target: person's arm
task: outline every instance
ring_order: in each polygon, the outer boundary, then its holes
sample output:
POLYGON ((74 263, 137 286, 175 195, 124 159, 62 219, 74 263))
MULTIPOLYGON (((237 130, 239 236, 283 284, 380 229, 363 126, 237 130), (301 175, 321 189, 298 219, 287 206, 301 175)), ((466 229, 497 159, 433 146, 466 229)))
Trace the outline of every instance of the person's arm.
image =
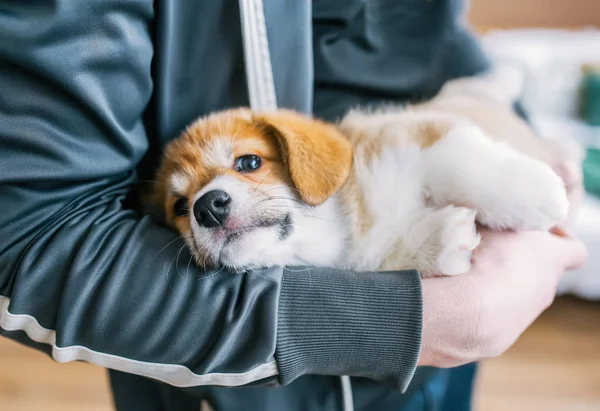
POLYGON ((80 360, 153 378, 177 386, 219 385, 236 386, 253 383, 287 383, 304 374, 353 375, 383 380, 393 377, 403 389, 410 381, 419 355, 422 317, 420 278, 415 271, 398 274, 354 273, 321 269, 275 269, 239 274, 226 271, 202 272, 190 258, 190 254, 176 234, 125 208, 123 203, 136 182, 134 169, 149 146, 142 118, 154 87, 151 80, 153 2, 75 2, 18 3, 0 9, 0 206, 0 333, 47 352, 58 362, 80 360))

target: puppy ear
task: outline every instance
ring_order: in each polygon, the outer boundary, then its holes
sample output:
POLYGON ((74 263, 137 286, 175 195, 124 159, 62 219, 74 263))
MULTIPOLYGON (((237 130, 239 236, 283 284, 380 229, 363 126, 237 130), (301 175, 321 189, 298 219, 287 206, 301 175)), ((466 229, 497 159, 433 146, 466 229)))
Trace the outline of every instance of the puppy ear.
POLYGON ((275 138, 279 145, 284 162, 288 167, 291 179, 304 202, 312 206, 321 204, 338 191, 347 179, 351 168, 352 160, 352 146, 346 137, 334 126, 318 120, 313 119, 291 111, 281 110, 270 114, 262 113, 254 116, 255 124, 261 128, 263 132, 275 138))

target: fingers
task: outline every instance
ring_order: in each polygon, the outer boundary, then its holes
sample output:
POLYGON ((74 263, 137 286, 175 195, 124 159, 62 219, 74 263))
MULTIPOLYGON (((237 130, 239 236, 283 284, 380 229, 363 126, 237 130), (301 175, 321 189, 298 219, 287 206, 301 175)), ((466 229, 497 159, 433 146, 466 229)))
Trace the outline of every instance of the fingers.
POLYGON ((541 252, 540 257, 543 255, 547 258, 551 259, 562 268, 561 273, 567 270, 571 270, 580 268, 586 263, 588 255, 586 246, 580 241, 570 236, 566 230, 561 226, 556 226, 548 232, 496 232, 485 229, 481 229, 482 239, 479 249, 473 255, 474 259, 485 250, 498 250, 498 246, 507 250, 516 247, 520 248, 525 244, 536 244, 536 248, 541 252))
POLYGON ((575 161, 570 161, 566 160, 560 162, 553 167, 555 171, 562 179, 567 187, 575 186, 581 184, 583 180, 583 173, 581 168, 581 164, 575 161))
POLYGON ((569 235, 566 230, 563 226, 555 226, 549 230, 551 234, 558 236, 558 237, 567 238, 569 237, 569 235))
POLYGON ((571 237, 554 237, 559 243, 555 251, 559 253, 559 258, 561 258, 563 266, 566 270, 571 270, 581 268, 586 263, 588 254, 587 249, 582 242, 571 237))
POLYGON ((569 210, 569 218, 571 221, 577 213, 580 207, 584 200, 585 196, 585 189, 582 183, 571 187, 567 187, 568 189, 567 193, 570 205, 569 210))
POLYGON ((508 250, 515 247, 521 247, 525 244, 536 244, 542 255, 553 260, 562 268, 561 273, 565 270, 571 270, 580 268, 587 262, 588 252, 586 246, 580 241, 570 236, 568 232, 561 226, 551 228, 550 233, 541 231, 537 232, 533 231, 525 232, 499 232, 490 230, 481 226, 479 231, 482 236, 480 247, 473 254, 474 259, 486 251, 498 250, 498 247, 508 250))

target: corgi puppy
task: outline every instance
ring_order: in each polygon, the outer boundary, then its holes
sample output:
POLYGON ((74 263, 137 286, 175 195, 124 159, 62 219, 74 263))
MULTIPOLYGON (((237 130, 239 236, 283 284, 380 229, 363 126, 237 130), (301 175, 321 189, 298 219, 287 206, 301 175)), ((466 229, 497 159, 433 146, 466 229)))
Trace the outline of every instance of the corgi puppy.
POLYGON ((546 230, 562 222, 568 214, 568 200, 563 182, 550 166, 549 149, 510 108, 518 87, 490 87, 499 82, 494 71, 483 76, 449 82, 434 99, 424 103, 375 111, 352 110, 337 124, 330 124, 290 111, 256 112, 243 108, 228 110, 199 119, 167 146, 152 197, 168 224, 177 230, 184 238, 200 266, 223 266, 237 271, 277 265, 301 265, 335 267, 356 270, 387 270, 418 269, 423 276, 461 274, 470 270, 471 254, 480 242, 476 222, 494 229, 525 230, 546 230))

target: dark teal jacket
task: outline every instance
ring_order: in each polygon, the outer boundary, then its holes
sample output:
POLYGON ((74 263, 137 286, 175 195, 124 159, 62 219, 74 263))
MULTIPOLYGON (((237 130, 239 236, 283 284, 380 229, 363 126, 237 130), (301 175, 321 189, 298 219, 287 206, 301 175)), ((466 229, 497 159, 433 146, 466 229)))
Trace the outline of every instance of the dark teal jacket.
MULTIPOLYGON (((196 117, 213 111, 249 103, 243 41, 238 1, 160 0, 0 1, 0 333, 50 354, 59 362, 83 360, 126 373, 112 373, 119 410, 197 410, 199 397, 209 398, 217 410, 342 410, 339 375, 352 375, 357 410, 383 399, 396 410, 403 402, 403 390, 416 388, 433 370, 415 370, 420 346, 422 315, 420 281, 416 271, 386 274, 276 268, 241 275, 228 272, 204 272, 190 263, 190 255, 176 234, 140 214, 133 192, 151 179, 163 146, 196 117)), ((353 105, 420 99, 433 95, 447 79, 480 71, 487 64, 471 35, 461 26, 461 5, 457 0, 327 0, 309 1, 264 0, 265 21, 278 105, 333 119, 353 105)))

